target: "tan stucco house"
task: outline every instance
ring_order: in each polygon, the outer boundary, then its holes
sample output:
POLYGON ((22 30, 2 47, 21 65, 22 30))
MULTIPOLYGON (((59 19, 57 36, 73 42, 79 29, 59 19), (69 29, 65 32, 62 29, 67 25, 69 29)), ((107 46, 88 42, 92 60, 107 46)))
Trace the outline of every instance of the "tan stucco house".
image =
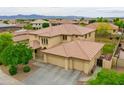
POLYGON ((66 69, 74 69, 82 71, 87 74, 93 69, 93 67, 96 63, 97 57, 98 59, 101 54, 101 50, 103 46, 103 44, 94 42, 95 38, 95 33, 96 29, 92 28, 83 27, 78 25, 70 24, 63 24, 61 25, 53 26, 46 28, 34 31, 27 31, 23 33, 17 34, 16 35, 16 42, 18 38, 19 40, 17 41, 21 41, 20 36, 22 35, 23 38, 21 39, 26 40, 28 39, 29 45, 34 51, 33 54, 33 58, 34 60, 37 56, 38 59, 41 59, 41 62, 48 63, 62 67, 66 69))

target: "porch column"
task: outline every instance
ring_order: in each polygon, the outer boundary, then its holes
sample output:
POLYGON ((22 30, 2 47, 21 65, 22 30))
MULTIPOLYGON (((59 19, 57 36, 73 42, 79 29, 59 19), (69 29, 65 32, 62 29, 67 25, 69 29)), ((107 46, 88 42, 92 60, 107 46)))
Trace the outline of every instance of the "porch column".
POLYGON ((68 70, 68 65, 69 67, 68 62, 68 58, 65 58, 65 70, 68 70))
POLYGON ((33 50, 33 60, 35 60, 35 50, 33 50))
POLYGON ((47 58, 46 54, 43 54, 44 59, 44 63, 47 63, 47 58))

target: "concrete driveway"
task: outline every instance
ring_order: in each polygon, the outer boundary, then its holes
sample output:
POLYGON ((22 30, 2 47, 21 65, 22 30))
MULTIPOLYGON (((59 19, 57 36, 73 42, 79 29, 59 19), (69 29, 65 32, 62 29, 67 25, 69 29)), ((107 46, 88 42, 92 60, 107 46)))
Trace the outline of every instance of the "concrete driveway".
POLYGON ((45 64, 39 63, 36 65, 40 66, 40 69, 39 69, 30 76, 26 78, 26 79, 22 81, 24 84, 37 85, 64 85, 75 84, 77 83, 77 79, 78 81, 82 75, 80 71, 76 71, 70 70, 67 71, 60 67, 48 64, 45 64))

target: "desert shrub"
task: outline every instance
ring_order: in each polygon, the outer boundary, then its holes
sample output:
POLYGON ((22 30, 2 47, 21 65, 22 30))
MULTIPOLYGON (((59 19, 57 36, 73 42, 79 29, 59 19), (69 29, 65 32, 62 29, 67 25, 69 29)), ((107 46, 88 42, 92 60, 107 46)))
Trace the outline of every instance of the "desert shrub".
POLYGON ((11 75, 16 75, 17 71, 17 68, 15 66, 11 66, 9 69, 10 76, 11 75))
POLYGON ((24 66, 23 71, 27 73, 27 72, 31 72, 29 71, 31 70, 29 66, 24 66))

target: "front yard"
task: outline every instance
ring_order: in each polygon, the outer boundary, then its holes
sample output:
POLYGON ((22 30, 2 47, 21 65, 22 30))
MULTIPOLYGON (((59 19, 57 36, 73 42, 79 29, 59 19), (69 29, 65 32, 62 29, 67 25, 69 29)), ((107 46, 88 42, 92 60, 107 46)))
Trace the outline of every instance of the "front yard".
POLYGON ((22 67, 23 69, 23 65, 19 65, 17 71, 18 73, 17 74, 12 76, 12 75, 9 74, 7 66, 1 65, 0 68, 4 73, 16 79, 17 80, 21 81, 25 79, 31 75, 33 73, 39 69, 39 66, 37 66, 31 63, 29 63, 30 68, 31 66, 31 71, 27 73, 23 72, 22 67))

